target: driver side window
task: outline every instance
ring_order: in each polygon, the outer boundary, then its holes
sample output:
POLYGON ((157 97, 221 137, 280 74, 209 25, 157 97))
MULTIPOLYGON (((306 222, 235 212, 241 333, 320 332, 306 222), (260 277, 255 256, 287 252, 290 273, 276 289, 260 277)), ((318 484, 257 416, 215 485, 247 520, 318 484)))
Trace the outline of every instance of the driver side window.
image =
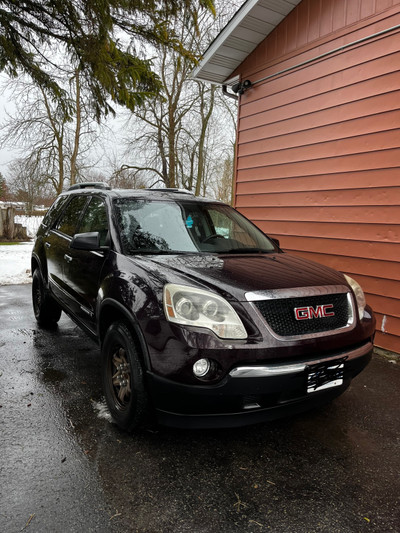
POLYGON ((100 246, 104 246, 107 245, 109 237, 107 213, 105 204, 104 204, 103 200, 97 197, 93 197, 90 202, 83 216, 78 233, 93 232, 100 232, 100 246))
POLYGON ((78 196, 72 198, 61 217, 57 224, 55 228, 62 233, 71 237, 76 233, 76 227, 83 209, 88 200, 87 196, 78 196))

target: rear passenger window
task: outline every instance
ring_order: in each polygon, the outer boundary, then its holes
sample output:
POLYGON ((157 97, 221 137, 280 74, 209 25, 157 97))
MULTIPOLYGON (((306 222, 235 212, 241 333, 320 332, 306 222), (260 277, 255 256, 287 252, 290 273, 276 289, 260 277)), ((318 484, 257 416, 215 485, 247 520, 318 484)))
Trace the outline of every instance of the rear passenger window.
POLYGON ((58 217, 62 209, 68 198, 67 196, 59 196, 54 202, 45 215, 42 224, 47 227, 54 223, 58 217))
POLYGON ((76 228, 80 218, 82 211, 88 200, 88 196, 76 196, 70 201, 56 226, 56 229, 65 234, 72 237, 76 232, 76 228))

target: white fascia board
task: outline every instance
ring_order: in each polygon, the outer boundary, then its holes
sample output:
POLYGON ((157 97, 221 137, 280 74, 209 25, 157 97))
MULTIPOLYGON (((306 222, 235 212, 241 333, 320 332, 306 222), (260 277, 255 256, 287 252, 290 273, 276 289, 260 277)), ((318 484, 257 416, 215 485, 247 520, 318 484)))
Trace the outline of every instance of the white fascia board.
POLYGON ((230 21, 210 45, 199 64, 192 72, 191 77, 214 83, 225 84, 227 78, 268 35, 302 0, 248 0, 241 7, 230 21), (230 72, 226 76, 226 71, 230 68, 230 72), (207 75, 212 72, 212 77, 207 75))
POLYGON ((231 20, 223 29, 210 45, 206 51, 203 57, 199 66, 194 69, 192 76, 196 78, 199 71, 203 68, 204 64, 208 62, 214 55, 218 49, 222 46, 225 41, 236 27, 239 26, 242 21, 248 14, 254 6, 260 0, 248 0, 245 4, 244 3, 231 20))

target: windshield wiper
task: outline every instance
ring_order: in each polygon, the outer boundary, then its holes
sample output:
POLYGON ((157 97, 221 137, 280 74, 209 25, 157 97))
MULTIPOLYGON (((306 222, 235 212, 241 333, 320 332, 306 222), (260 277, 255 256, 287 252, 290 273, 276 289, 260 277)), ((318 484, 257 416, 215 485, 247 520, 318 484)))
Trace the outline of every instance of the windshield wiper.
POLYGON ((254 247, 255 248, 234 248, 226 250, 222 250, 217 253, 224 254, 248 254, 253 253, 257 254, 272 253, 276 251, 273 249, 262 249, 254 247))
POLYGON ((170 250, 162 250, 158 249, 156 250, 142 249, 138 249, 136 250, 131 250, 129 254, 130 255, 175 255, 193 253, 188 251, 170 250))

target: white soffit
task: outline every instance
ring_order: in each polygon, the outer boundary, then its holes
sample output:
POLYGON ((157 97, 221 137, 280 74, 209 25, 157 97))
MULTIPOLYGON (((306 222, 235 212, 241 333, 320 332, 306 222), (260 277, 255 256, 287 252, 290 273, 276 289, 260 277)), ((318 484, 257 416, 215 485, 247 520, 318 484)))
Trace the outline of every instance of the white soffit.
POLYGON ((244 60, 293 9, 299 4, 301 0, 247 0, 207 49, 199 65, 193 72, 192 77, 201 80, 219 84, 225 83, 234 71, 244 60))

